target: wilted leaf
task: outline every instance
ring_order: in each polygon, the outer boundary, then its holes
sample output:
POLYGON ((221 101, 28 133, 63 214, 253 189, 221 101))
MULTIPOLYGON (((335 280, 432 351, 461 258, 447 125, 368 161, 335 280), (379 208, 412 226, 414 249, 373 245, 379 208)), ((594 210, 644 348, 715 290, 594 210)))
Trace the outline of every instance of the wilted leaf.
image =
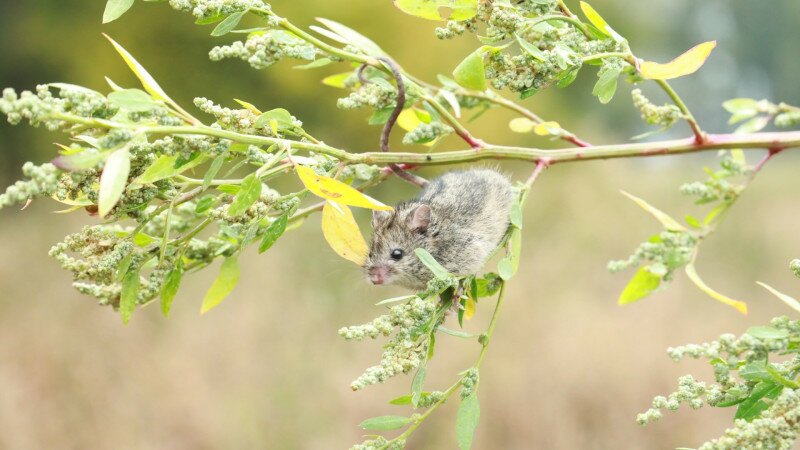
POLYGON ((475 300, 471 298, 467 298, 465 301, 464 306, 463 320, 470 320, 475 315, 476 309, 477 304, 475 300))
POLYGON ((299 177, 307 189, 314 194, 324 199, 334 201, 339 204, 361 207, 376 210, 391 210, 394 209, 362 193, 348 185, 332 178, 316 174, 312 169, 304 166, 297 166, 297 172, 299 177))
POLYGON ((702 279, 699 276, 694 266, 694 263, 691 263, 686 266, 685 271, 687 275, 696 286, 711 297, 725 304, 733 307, 741 313, 743 314, 747 314, 747 306, 745 302, 734 300, 726 296, 715 291, 706 285, 702 279))
POLYGON ((788 295, 782 293, 778 291, 770 286, 766 284, 761 282, 756 283, 760 285, 769 291, 793 309, 798 312, 800 312, 800 302, 792 297, 788 295))
POLYGON ((339 204, 335 205, 329 201, 324 204, 322 215, 322 229, 324 237, 333 250, 342 257, 359 265, 363 264, 368 252, 368 248, 349 207, 345 205, 339 204))
POLYGON ((130 170, 130 156, 127 148, 123 148, 113 152, 107 159, 101 175, 100 182, 98 205, 98 212, 101 217, 105 217, 113 208, 117 203, 124 192, 130 170))
POLYGON ((686 231, 686 228, 684 227, 678 222, 667 214, 651 205, 644 200, 622 190, 621 193, 633 201, 643 209, 648 212, 661 222, 667 230, 674 231, 686 231))
POLYGON ((716 41, 710 41, 697 45, 666 64, 662 64, 648 61, 642 61, 639 66, 642 76, 649 79, 658 79, 665 80, 679 77, 693 73, 699 69, 704 63, 716 45, 716 41))
POLYGON ((240 270, 237 258, 234 255, 225 259, 221 266, 220 272, 205 296, 201 308, 201 314, 207 312, 221 303, 233 290, 238 282, 240 274, 240 270))

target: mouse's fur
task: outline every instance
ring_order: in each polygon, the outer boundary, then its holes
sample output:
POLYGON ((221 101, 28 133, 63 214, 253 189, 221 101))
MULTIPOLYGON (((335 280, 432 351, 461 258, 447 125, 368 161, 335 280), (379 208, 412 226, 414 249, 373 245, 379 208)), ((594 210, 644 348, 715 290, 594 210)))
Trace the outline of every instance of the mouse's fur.
POLYGON ((397 205, 394 211, 376 211, 373 215, 373 232, 369 255, 363 267, 375 284, 398 284, 414 290, 424 289, 433 274, 419 260, 414 253, 414 248, 424 248, 452 274, 463 275, 477 272, 499 243, 508 227, 510 210, 514 196, 514 191, 508 178, 493 169, 471 169, 450 172, 430 181, 417 198, 397 205), (399 259, 394 259, 390 256, 395 249, 401 250, 404 255, 399 259))

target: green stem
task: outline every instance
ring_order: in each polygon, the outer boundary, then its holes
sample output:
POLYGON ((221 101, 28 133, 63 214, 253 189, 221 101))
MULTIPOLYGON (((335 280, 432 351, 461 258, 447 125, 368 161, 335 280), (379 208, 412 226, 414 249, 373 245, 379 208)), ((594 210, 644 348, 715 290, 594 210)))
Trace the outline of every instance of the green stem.
POLYGON ((664 80, 655 80, 660 87, 664 90, 683 114, 685 119, 690 126, 695 136, 696 143, 704 143, 707 137, 700 127, 698 123, 686 105, 674 89, 670 86, 668 82, 664 80))
POLYGON ((608 52, 604 53, 600 53, 586 56, 582 57, 583 62, 591 61, 599 59, 611 58, 612 57, 626 58, 630 57, 630 52, 608 52))
POLYGON ((474 149, 478 149, 483 148, 486 144, 483 142, 474 138, 468 130, 443 106, 434 98, 430 96, 426 96, 422 98, 435 109, 454 129, 457 134, 474 149))
POLYGON ((546 15, 527 20, 525 25, 529 26, 534 26, 539 23, 553 20, 564 21, 573 25, 577 28, 589 39, 594 39, 594 36, 589 31, 586 25, 583 23, 573 15, 570 16, 557 14, 546 15))

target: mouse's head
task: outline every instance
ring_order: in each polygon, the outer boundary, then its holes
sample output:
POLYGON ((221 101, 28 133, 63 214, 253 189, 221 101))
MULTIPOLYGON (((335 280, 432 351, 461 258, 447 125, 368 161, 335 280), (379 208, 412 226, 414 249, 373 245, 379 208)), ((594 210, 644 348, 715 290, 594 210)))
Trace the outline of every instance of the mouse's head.
POLYGON ((397 284, 413 289, 423 289, 431 277, 431 272, 422 264, 414 253, 415 248, 427 248, 428 237, 432 218, 430 206, 420 203, 399 204, 394 211, 374 211, 372 220, 373 232, 368 257, 364 264, 364 269, 369 280, 374 284, 397 284))

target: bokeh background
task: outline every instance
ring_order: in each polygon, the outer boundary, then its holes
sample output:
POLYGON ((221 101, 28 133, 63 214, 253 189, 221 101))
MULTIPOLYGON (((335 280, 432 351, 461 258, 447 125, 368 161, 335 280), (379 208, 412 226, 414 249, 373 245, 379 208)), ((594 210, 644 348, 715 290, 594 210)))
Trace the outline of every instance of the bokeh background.
MULTIPOLYGON (((368 286, 357 268, 340 259, 325 245, 314 216, 263 256, 249 249, 243 257, 243 275, 235 293, 211 314, 199 316, 199 303, 216 270, 207 270, 186 279, 168 320, 154 306, 139 310, 126 328, 110 309, 100 307, 71 289, 69 276, 46 254, 51 245, 95 219, 80 215, 52 215, 58 204, 39 200, 23 212, 11 207, 0 214, 0 449, 316 449, 345 448, 362 439, 357 424, 368 416, 408 413, 385 402, 409 390, 409 376, 353 394, 348 383, 379 358, 381 342, 347 343, 336 336, 340 326, 365 322, 383 311, 372 304, 399 291, 368 286)), ((627 256, 639 242, 659 229, 656 222, 617 192, 623 188, 678 216, 700 210, 676 191, 680 183, 704 177, 701 166, 715 164, 713 154, 555 166, 539 180, 525 213, 524 253, 519 274, 508 287, 508 299, 481 375, 482 416, 475 443, 477 449, 664 449, 696 445, 719 434, 731 423, 732 409, 682 411, 644 429, 634 423, 635 414, 647 408, 653 395, 671 392, 679 375, 691 372, 710 379, 710 367, 698 362, 673 363, 663 352, 668 346, 710 340, 724 332, 739 332, 790 311, 754 284, 759 279, 789 293, 800 294, 800 282, 788 273, 788 260, 800 257, 797 158, 791 151, 771 162, 716 234, 704 244, 697 266, 709 284, 750 304, 751 314, 745 317, 701 294, 680 275, 668 290, 633 306, 618 307, 614 301, 631 274, 609 275, 605 262, 627 256)), ((296 71, 288 61, 260 72, 239 61, 208 62, 207 49, 233 37, 210 38, 209 30, 162 4, 140 2, 117 23, 101 26, 102 0, 40 0, 33 2, 0 2, 0 85, 23 89, 58 80, 104 90, 103 74, 132 87, 136 81, 100 34, 106 31, 138 57, 175 99, 190 106, 193 96, 205 96, 228 105, 237 97, 266 108, 286 107, 304 121, 308 130, 334 145, 352 149, 375 149, 379 130, 366 124, 366 112, 336 111, 337 90, 319 84, 319 79, 342 68, 296 71)), ((727 98, 746 96, 798 104, 800 5, 796 0, 715 0, 697 1, 653 0, 645 2, 599 1, 594 4, 643 58, 665 61, 698 42, 717 38, 719 45, 701 72, 674 82, 704 127, 714 131, 730 130, 719 104, 727 98)), ((306 26, 318 15, 345 23, 374 39, 410 71, 427 80, 448 72, 477 44, 471 37, 440 43, 432 34, 435 24, 403 15, 387 0, 273 1, 275 10, 306 26)), ((629 100, 629 85, 623 84, 611 105, 602 106, 590 95, 594 71, 585 69, 572 89, 544 91, 524 104, 594 143, 619 142, 647 130, 629 100)), ((0 123, 0 185, 17 180, 23 161, 47 162, 61 136, 0 123)), ((428 387, 443 388, 476 359, 479 346, 443 335, 429 370, 428 387)), ((455 401, 436 413, 408 444, 413 449, 454 449, 455 401)), ((545 146, 561 145, 508 132, 509 113, 496 110, 472 124, 477 135, 491 142, 545 146)), ((393 180, 371 194, 389 202, 412 194, 408 188, 393 180)), ((467 329, 481 332, 492 305, 485 302, 467 329)), ((503 169, 521 178, 532 168, 521 164, 503 164, 503 169)), ((452 137, 445 149, 463 146, 452 137)), ((646 90, 660 104, 664 95, 646 90)), ((683 123, 671 135, 688 133, 683 123)))

